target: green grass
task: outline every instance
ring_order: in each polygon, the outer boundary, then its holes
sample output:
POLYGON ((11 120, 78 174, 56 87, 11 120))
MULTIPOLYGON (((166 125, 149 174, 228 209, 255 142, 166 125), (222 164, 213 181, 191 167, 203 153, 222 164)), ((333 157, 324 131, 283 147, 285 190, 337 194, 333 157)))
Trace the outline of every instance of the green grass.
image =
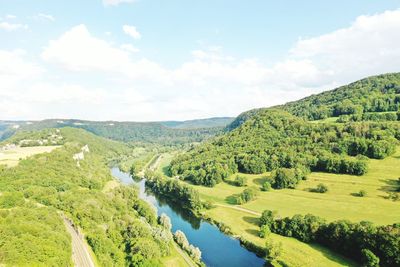
MULTIPOLYGON (((284 237, 279 235, 271 234, 270 238, 275 242, 282 242, 283 252, 278 260, 282 261, 289 266, 353 266, 357 266, 356 264, 349 260, 320 246, 301 242, 293 238, 284 237)), ((258 237, 258 217, 254 215, 227 207, 218 207, 207 211, 207 215, 218 221, 230 226, 233 234, 238 235, 249 241, 264 248, 266 240, 258 237)))
POLYGON ((169 175, 168 170, 169 165, 172 160, 176 155, 177 152, 171 152, 167 153, 164 153, 159 156, 162 158, 160 158, 155 170, 156 172, 167 176, 169 175))
MULTIPOLYGON (((400 175, 400 148, 396 154, 383 160, 370 160, 369 165, 369 172, 362 176, 356 176, 321 173, 311 173, 307 181, 301 181, 297 189, 293 189, 273 190, 269 192, 259 192, 257 199, 241 206, 242 207, 257 212, 261 212, 266 209, 275 210, 282 216, 291 216, 295 214, 305 214, 310 213, 321 217, 331 221, 341 219, 346 219, 356 222, 367 220, 379 224, 391 224, 396 222, 400 222, 400 202, 394 202, 385 198, 390 191, 394 191, 396 181, 400 175), (323 194, 310 192, 310 189, 315 188, 320 182, 328 186, 329 191, 323 194), (361 190, 367 191, 367 197, 357 197, 353 195, 361 190)), ((221 183, 213 188, 209 188, 201 186, 193 186, 199 191, 202 198, 208 200, 221 204, 232 204, 229 200, 229 196, 240 193, 244 188, 232 186, 226 183, 221 183)), ((260 187, 262 183, 269 174, 267 173, 263 175, 248 175, 244 174, 248 179, 248 186, 255 186, 260 187)))
POLYGON ((185 267, 189 266, 184 259, 178 252, 177 249, 179 249, 175 246, 171 246, 171 254, 168 256, 161 259, 162 264, 166 267, 185 267))
MULTIPOLYGON (((299 186, 295 189, 272 190, 268 192, 259 191, 257 199, 240 206, 230 203, 229 196, 242 192, 244 188, 230 185, 224 182, 212 188, 201 186, 191 185, 199 191, 201 198, 222 205, 207 211, 206 215, 229 226, 234 233, 260 246, 265 246, 265 240, 258 237, 257 214, 267 209, 276 210, 280 216, 291 216, 295 214, 305 214, 310 213, 321 217, 329 221, 345 219, 355 222, 366 220, 373 222, 378 225, 389 224, 400 222, 400 202, 394 202, 385 198, 389 192, 395 191, 395 184, 400 175, 400 147, 394 155, 383 160, 369 160, 369 172, 362 176, 343 175, 323 173, 313 173, 309 175, 308 180, 300 182, 299 186), (318 193, 310 192, 310 189, 314 188, 321 183, 328 185, 328 193, 318 193), (361 190, 367 191, 367 196, 363 197, 353 196, 361 190)), ((352 266, 354 263, 318 245, 306 244, 294 239, 276 235, 272 235, 273 240, 282 242, 284 253, 280 259, 291 266, 352 266)), ((247 177, 247 186, 255 186, 259 188, 270 174, 266 173, 261 175, 240 174, 247 177)), ((235 175, 229 178, 234 179, 235 175)))

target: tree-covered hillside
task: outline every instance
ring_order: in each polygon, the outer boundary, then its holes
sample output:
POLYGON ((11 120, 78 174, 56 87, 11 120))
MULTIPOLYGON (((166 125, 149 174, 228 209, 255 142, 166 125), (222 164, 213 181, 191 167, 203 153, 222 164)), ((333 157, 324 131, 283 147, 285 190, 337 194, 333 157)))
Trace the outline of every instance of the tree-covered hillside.
POLYGON ((213 136, 222 131, 225 126, 231 122, 232 118, 212 118, 207 119, 177 122, 179 121, 153 122, 128 122, 106 121, 63 120, 57 120, 53 119, 40 121, 0 121, 0 140, 6 139, 15 133, 21 131, 35 131, 50 128, 61 128, 66 127, 81 128, 100 136, 120 141, 129 142, 140 142, 155 143, 171 145, 195 142, 199 142, 213 136))
MULTIPOLYGON (((93 251, 100 266, 159 266, 161 257, 169 254, 172 237, 170 232, 158 224, 155 212, 147 203, 139 199, 137 188, 125 186, 106 187, 112 179, 107 163, 109 158, 113 158, 122 153, 126 153, 128 149, 124 144, 99 137, 80 129, 63 128, 57 133, 63 137, 63 145, 50 153, 40 154, 20 161, 17 167, 9 168, 0 165, 0 262, 8 266, 72 266, 71 255, 71 240, 64 227, 61 212, 68 217, 83 230, 87 242, 93 251)), ((48 134, 39 132, 34 136, 24 136, 24 138, 34 139, 48 134)))
POLYGON ((375 121, 359 119, 340 124, 310 123, 306 119, 317 119, 345 114, 358 114, 358 112, 385 111, 396 111, 400 103, 400 74, 387 74, 364 79, 340 88, 294 102, 275 108, 251 110, 240 115, 227 127, 228 133, 193 149, 187 153, 178 157, 172 162, 170 170, 173 175, 179 175, 182 179, 189 180, 197 184, 212 186, 238 171, 246 173, 261 173, 282 168, 293 169, 293 173, 302 173, 297 175, 293 174, 288 170, 283 171, 294 180, 298 180, 310 171, 318 171, 361 175, 368 171, 368 158, 382 159, 393 153, 400 137, 399 129, 400 125, 397 120, 375 121), (314 117, 316 111, 320 114, 322 110, 326 111, 324 116, 314 117))
POLYGON ((220 127, 224 127, 232 122, 234 118, 228 117, 217 117, 213 118, 199 119, 194 120, 180 121, 163 121, 159 123, 163 125, 170 128, 185 129, 196 129, 201 128, 220 127))
MULTIPOLYGON (((363 113, 376 112, 381 112, 398 111, 400 104, 400 73, 392 73, 369 77, 338 88, 331 91, 327 91, 316 95, 312 95, 303 99, 285 104, 277 107, 283 109, 297 116, 312 120, 324 119, 330 117, 337 117, 343 115, 353 115, 361 117, 363 113)), ((357 120, 363 120, 361 118, 357 120)))
POLYGON ((374 158, 381 159, 393 153, 399 137, 399 124, 391 123, 361 122, 335 125, 325 124, 313 124, 292 115, 284 111, 271 109, 264 109, 259 111, 239 127, 226 134, 200 146, 196 147, 172 161, 170 169, 173 175, 179 175, 182 179, 189 180, 197 184, 213 186, 237 171, 256 174, 283 168, 294 169, 302 177, 309 171, 319 171, 360 175, 366 173, 368 158, 374 158))

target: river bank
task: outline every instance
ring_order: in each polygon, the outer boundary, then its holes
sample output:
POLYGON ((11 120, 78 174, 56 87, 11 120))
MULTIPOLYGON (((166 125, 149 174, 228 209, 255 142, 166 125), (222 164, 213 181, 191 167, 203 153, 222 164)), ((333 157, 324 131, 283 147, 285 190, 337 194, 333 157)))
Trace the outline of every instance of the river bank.
POLYGON ((202 252, 202 261, 208 266, 222 267, 227 266, 237 267, 246 266, 264 266, 265 260, 257 256, 243 247, 238 239, 221 232, 218 227, 206 221, 191 214, 184 210, 179 206, 169 201, 165 198, 157 196, 145 190, 145 180, 138 181, 134 181, 128 173, 121 172, 118 168, 112 168, 111 171, 113 176, 125 184, 131 184, 139 187, 139 197, 154 205, 157 209, 158 214, 164 213, 171 218, 173 232, 180 230, 186 234, 188 241, 195 246, 199 247, 202 252))

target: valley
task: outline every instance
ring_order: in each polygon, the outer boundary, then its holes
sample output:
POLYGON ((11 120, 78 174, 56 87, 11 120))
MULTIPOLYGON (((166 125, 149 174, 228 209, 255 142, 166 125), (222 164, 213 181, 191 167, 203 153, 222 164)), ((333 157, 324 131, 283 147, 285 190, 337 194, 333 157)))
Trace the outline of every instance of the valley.
POLYGON ((29 264, 41 266, 256 266, 367 266, 366 255, 372 260, 379 258, 381 266, 396 267, 400 265, 400 198, 400 117, 398 112, 400 105, 400 74, 387 74, 367 78, 344 87, 280 106, 248 111, 235 118, 215 118, 182 122, 135 123, 123 122, 97 122, 70 120, 48 120, 12 127, 23 122, 7 121, 2 129, 6 137, 0 144, 0 239, 0 263, 9 266, 25 266, 29 264), (76 235, 76 228, 83 235, 76 235))

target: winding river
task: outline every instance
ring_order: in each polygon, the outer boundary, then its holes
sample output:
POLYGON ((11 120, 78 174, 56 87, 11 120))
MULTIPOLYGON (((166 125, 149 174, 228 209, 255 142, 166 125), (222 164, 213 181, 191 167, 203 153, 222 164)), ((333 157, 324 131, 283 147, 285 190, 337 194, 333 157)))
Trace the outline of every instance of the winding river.
POLYGON ((180 230, 184 232, 191 244, 200 248, 202 252, 202 260, 208 267, 224 267, 228 266, 233 267, 251 266, 252 267, 263 266, 265 262, 264 259, 258 257, 253 253, 241 246, 238 240, 222 233, 217 227, 186 212, 176 205, 159 196, 155 196, 145 190, 145 179, 138 182, 134 181, 130 175, 121 171, 117 168, 112 168, 111 172, 114 177, 118 179, 124 184, 132 184, 138 186, 140 191, 139 197, 154 205, 157 209, 158 214, 164 213, 171 218, 172 226, 172 231, 180 230))

